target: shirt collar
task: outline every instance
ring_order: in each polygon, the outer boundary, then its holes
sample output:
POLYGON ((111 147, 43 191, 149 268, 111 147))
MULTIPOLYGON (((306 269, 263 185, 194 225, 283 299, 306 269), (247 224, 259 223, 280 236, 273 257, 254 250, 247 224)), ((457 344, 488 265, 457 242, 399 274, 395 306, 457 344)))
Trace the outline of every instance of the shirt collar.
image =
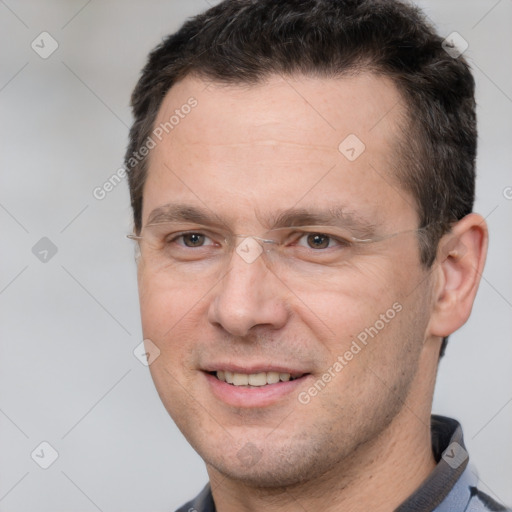
MULTIPOLYGON (((394 512, 410 512, 420 510, 427 512, 435 510, 450 493, 466 468, 469 458, 464 444, 461 426, 456 420, 442 416, 432 415, 431 422, 432 452, 437 463, 435 468, 417 490, 398 507, 394 512)), ((436 511, 441 512, 441 508, 436 511)), ((449 510, 457 510, 453 508, 449 510)))

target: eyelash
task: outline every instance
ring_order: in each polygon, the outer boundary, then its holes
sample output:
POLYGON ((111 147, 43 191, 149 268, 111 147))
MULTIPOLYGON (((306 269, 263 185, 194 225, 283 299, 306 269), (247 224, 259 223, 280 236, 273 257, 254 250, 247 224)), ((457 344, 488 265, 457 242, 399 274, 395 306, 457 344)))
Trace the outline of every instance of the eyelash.
MULTIPOLYGON (((213 239, 207 235, 203 233, 199 232, 191 231, 190 232, 186 232, 175 235, 173 235, 171 239, 167 241, 168 237, 166 237, 166 243, 171 243, 175 242, 181 238, 183 240, 184 237, 192 235, 196 235, 203 236, 208 239, 213 241, 213 239)), ((184 243, 180 244, 178 244, 178 245, 186 247, 184 243)), ((201 246, 199 247, 203 247, 205 246, 201 246)), ((192 248, 194 247, 189 247, 192 248)))

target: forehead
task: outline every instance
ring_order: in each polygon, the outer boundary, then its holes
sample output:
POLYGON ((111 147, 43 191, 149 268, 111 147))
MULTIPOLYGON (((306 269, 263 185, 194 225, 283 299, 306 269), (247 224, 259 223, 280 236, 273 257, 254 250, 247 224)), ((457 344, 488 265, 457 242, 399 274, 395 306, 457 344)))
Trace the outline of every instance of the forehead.
POLYGON ((389 210, 410 209, 409 215, 414 215, 413 201, 394 181, 394 170, 397 164, 396 143, 404 117, 405 108, 401 96, 391 80, 368 73, 338 78, 325 78, 298 76, 271 76, 257 84, 223 84, 189 76, 171 88, 161 106, 154 127, 161 134, 149 156, 149 170, 144 195, 143 222, 152 209, 172 201, 199 201, 231 210, 240 206, 239 216, 252 209, 265 210, 272 203, 282 210, 301 200, 301 206, 322 201, 336 207, 337 198, 354 210, 355 194, 359 204, 376 211, 385 207, 389 210), (195 104, 193 109, 183 106, 195 104))
POLYGON ((312 128, 318 128, 316 137, 311 140, 312 144, 322 141, 335 146, 344 132, 358 130, 363 138, 372 131, 374 137, 389 134, 403 118, 404 111, 402 97, 390 78, 368 72, 336 78, 325 78, 296 75, 291 76, 271 75, 257 84, 224 84, 189 75, 171 88, 162 102, 155 125, 163 124, 193 95, 198 101, 199 111, 203 120, 201 132, 185 124, 180 127, 179 134, 190 142, 238 143, 240 134, 247 139, 258 137, 258 125, 264 128, 267 137, 270 122, 275 124, 276 134, 283 138, 292 138, 305 127, 301 122, 298 126, 296 122, 300 117, 312 128), (232 131, 234 126, 244 129, 242 133, 232 131), (217 121, 207 118, 208 114, 215 116, 217 121), (287 130, 284 134, 281 129, 287 125, 287 130))

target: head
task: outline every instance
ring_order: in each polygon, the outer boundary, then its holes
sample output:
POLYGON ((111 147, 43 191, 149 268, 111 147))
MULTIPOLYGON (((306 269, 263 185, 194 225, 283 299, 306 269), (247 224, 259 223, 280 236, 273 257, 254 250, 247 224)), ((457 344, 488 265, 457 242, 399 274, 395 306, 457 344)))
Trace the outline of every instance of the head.
POLYGON ((476 140, 474 82, 464 58, 453 59, 443 50, 440 38, 415 8, 401 2, 372 0, 238 1, 228 0, 193 18, 152 52, 132 97, 134 119, 126 158, 136 234, 154 241, 150 255, 141 244, 139 283, 144 334, 161 352, 150 368, 162 400, 181 430, 211 468, 258 485, 289 485, 353 459, 403 415, 406 400, 417 400, 420 414, 428 412, 440 345, 469 315, 485 253, 485 223, 471 212, 474 198, 476 140), (301 250, 317 252, 323 248, 294 246, 287 261, 279 250, 259 253, 250 263, 226 242, 246 233, 266 239, 275 226, 333 225, 337 223, 356 240, 377 240, 344 248, 343 259, 336 259, 342 248, 328 246, 325 261, 304 263, 301 250), (269 391, 239 388, 233 393, 215 372, 262 374, 271 380, 279 372, 301 377, 269 391), (167 224, 197 234, 184 243, 165 232, 167 224), (163 219, 157 231, 145 228, 163 219))

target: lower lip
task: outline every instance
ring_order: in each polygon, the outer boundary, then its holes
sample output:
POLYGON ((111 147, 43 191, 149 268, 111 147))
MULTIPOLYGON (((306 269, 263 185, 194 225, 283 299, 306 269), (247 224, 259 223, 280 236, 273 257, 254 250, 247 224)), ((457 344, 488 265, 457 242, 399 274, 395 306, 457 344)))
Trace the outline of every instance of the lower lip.
POLYGON ((218 379, 214 376, 208 373, 204 372, 206 378, 213 395, 230 406, 249 408, 265 407, 275 403, 286 396, 294 393, 298 396, 297 389, 303 386, 309 374, 291 381, 283 382, 257 387, 245 387, 232 385, 218 379))

